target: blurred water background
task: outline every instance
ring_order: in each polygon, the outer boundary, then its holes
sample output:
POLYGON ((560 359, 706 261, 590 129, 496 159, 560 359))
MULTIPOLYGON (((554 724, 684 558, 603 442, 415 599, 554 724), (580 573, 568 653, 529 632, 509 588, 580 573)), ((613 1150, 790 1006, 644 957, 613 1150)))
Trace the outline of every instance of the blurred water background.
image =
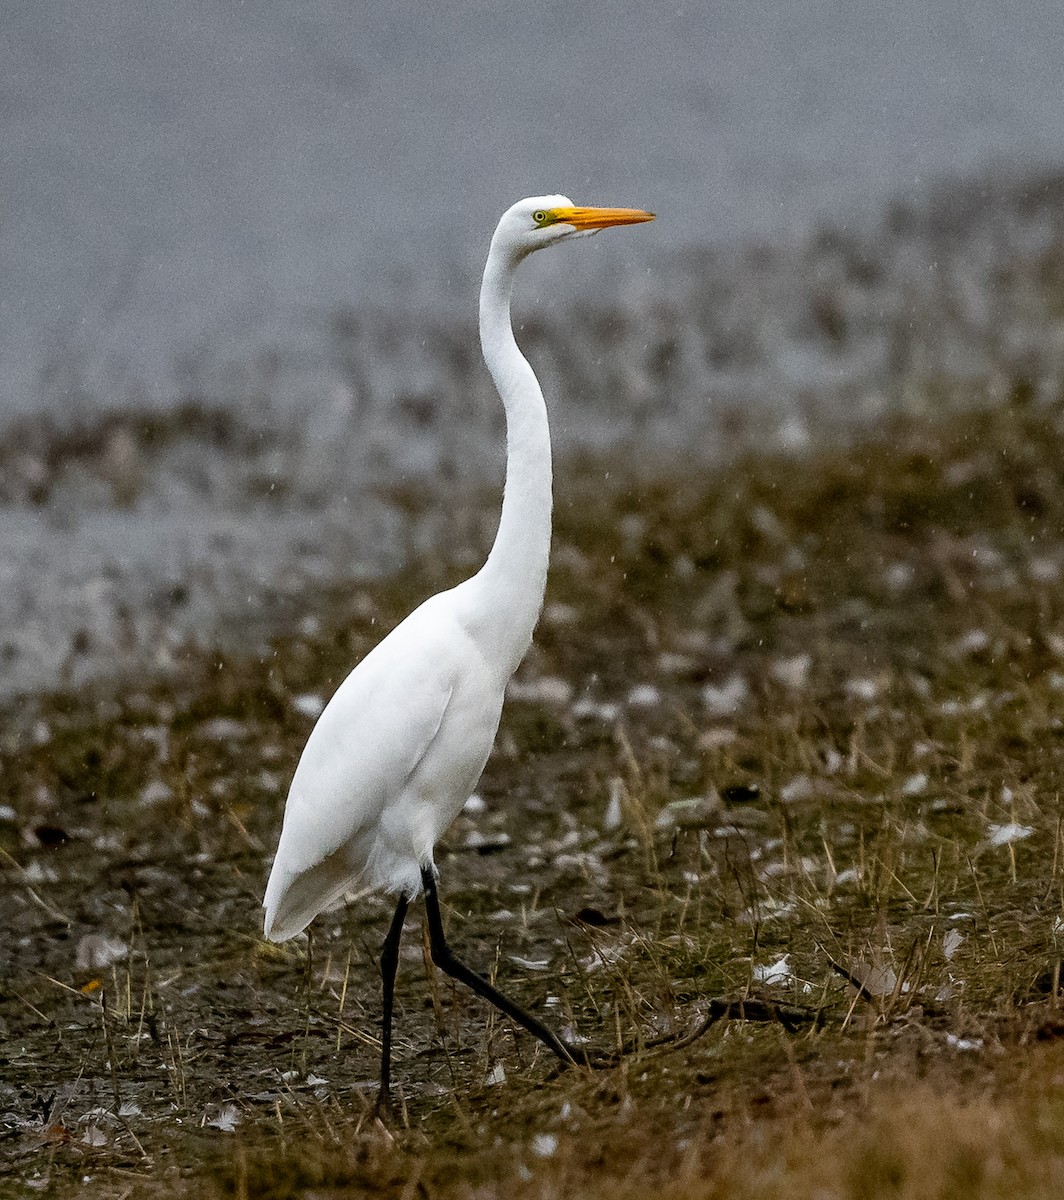
POLYGON ((8 0, 0 33, 0 689, 6 694, 146 662, 166 668, 188 643, 279 627, 326 581, 390 570, 419 549, 474 561, 491 533, 492 513, 473 499, 499 478, 503 425, 474 342, 478 274, 496 216, 517 196, 560 189, 578 201, 653 207, 661 219, 530 261, 520 288, 521 337, 546 386, 560 458, 586 450, 660 472, 679 455, 708 470, 720 455, 754 444, 802 452, 835 425, 873 422, 888 412, 1060 387, 1064 267, 1064 8, 1046 1, 902 0, 895 4, 759 1, 650 6, 620 0, 567 4, 273 2, 155 6, 128 0, 8 0))

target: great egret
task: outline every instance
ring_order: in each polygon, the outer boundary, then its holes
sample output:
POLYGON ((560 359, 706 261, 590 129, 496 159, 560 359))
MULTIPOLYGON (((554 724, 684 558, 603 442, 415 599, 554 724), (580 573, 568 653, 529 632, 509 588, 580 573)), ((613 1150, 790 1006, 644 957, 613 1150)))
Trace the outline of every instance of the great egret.
POLYGON ((509 315, 515 268, 532 251, 611 226, 649 221, 654 214, 635 209, 578 207, 561 195, 522 199, 502 215, 491 242, 480 292, 480 337, 484 358, 505 407, 507 431, 506 481, 499 528, 486 563, 474 577, 425 601, 363 659, 340 686, 314 726, 298 764, 288 796, 281 835, 264 898, 266 938, 279 942, 297 935, 327 906, 354 887, 380 888, 398 897, 395 913, 382 950, 383 1028, 378 1111, 390 1108, 390 1062, 394 984, 401 934, 409 903, 424 890, 433 963, 503 1010, 567 1064, 587 1058, 457 959, 447 945, 439 906, 433 848, 469 798, 484 768, 498 728, 506 685, 529 647, 544 597, 551 531, 552 485, 551 450, 546 408, 536 376, 516 344, 509 315))

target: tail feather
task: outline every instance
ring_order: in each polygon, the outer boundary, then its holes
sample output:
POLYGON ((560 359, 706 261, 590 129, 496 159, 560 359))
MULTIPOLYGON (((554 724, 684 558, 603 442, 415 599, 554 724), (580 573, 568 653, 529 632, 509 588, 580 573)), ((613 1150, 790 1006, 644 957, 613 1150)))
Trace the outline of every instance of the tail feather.
POLYGON ((346 892, 358 887, 360 873, 352 873, 349 863, 342 852, 336 852, 309 869, 294 874, 278 871, 276 865, 270 876, 263 903, 265 908, 264 935, 270 941, 283 942, 302 932, 318 914, 330 906, 346 892))

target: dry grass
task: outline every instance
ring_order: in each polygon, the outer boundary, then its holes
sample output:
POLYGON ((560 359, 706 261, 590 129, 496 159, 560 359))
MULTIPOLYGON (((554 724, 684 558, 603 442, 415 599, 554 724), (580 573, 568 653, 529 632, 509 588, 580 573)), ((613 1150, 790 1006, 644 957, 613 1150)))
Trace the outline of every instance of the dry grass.
POLYGON ((288 775, 310 723, 306 711, 415 600, 453 577, 431 561, 389 586, 343 589, 320 601, 321 626, 279 641, 265 661, 194 657, 182 681, 45 702, 38 714, 10 713, 2 773, 2 876, 11 916, 2 958, 0 1097, 7 1167, 34 1194, 71 1195, 88 1176, 96 1195, 558 1197, 563 1196, 1036 1197, 1060 1190, 1062 1171, 1060 953, 1062 922, 1061 695, 1064 690, 1064 405, 1034 406, 1019 388, 1012 402, 954 418, 905 422, 841 455, 744 462, 720 476, 626 486, 592 462, 562 480, 551 591, 535 649, 522 670, 481 793, 484 809, 461 816, 439 858, 454 944, 520 999, 604 1048, 631 1045, 616 1070, 559 1073, 505 1023, 426 968, 417 919, 410 922, 401 968, 396 1072, 404 1119, 388 1134, 370 1118, 380 1003, 373 958, 387 922, 387 904, 365 897, 319 921, 313 955, 260 943, 258 905, 288 775), (721 998, 749 1003, 672 1053, 721 998))

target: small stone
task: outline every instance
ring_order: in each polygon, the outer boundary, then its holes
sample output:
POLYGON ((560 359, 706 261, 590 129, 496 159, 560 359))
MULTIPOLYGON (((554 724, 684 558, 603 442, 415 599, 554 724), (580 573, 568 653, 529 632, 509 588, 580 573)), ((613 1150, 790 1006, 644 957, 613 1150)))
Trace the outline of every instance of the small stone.
POLYGON ((75 969, 80 972, 101 970, 126 958, 128 954, 128 946, 120 940, 104 934, 87 934, 80 939, 75 954, 75 969))
POLYGON ((325 704, 323 698, 313 693, 303 693, 292 698, 291 702, 293 709, 301 715, 309 719, 316 719, 324 709, 325 704))
POLYGON ((990 824, 988 840, 990 845, 996 847, 1008 845, 1031 836, 1034 831, 1032 827, 1016 823, 1010 823, 999 825, 990 824))
POLYGON ((558 1144, 558 1136, 548 1133, 540 1133, 533 1136, 531 1143, 532 1152, 539 1158, 550 1158, 555 1154, 558 1144))

